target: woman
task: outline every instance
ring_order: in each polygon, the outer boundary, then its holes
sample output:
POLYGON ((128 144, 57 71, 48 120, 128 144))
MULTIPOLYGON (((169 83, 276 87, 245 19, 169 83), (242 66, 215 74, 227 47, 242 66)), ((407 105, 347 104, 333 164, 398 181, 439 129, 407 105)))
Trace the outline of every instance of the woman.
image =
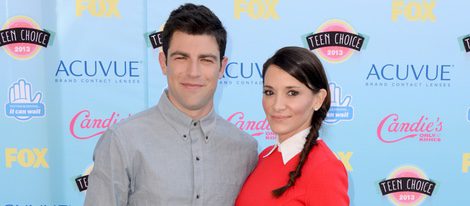
POLYGON ((323 141, 318 136, 322 122, 326 116, 330 106, 330 97, 329 86, 325 72, 320 61, 313 53, 306 49, 298 47, 286 47, 277 51, 274 56, 267 60, 263 66, 263 107, 268 121, 273 132, 277 134, 277 144, 266 148, 259 156, 258 165, 246 181, 236 201, 236 205, 241 206, 309 205, 328 206, 338 206, 349 205, 347 174, 343 165, 323 141))

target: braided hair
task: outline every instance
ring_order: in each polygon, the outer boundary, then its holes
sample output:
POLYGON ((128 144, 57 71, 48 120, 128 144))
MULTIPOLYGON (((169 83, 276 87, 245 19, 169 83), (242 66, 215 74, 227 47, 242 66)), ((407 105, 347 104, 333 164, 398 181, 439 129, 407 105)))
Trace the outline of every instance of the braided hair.
POLYGON ((272 193, 275 197, 279 197, 289 188, 294 185, 297 178, 301 176, 301 172, 311 150, 317 144, 317 140, 319 136, 319 130, 329 110, 331 101, 329 87, 327 77, 323 67, 319 59, 311 52, 305 48, 297 47, 285 47, 280 49, 270 58, 263 64, 263 80, 269 66, 271 65, 275 65, 292 76, 305 85, 315 94, 319 92, 322 89, 326 90, 327 94, 321 107, 313 113, 311 121, 311 128, 306 138, 306 141, 300 154, 300 159, 294 171, 289 172, 289 180, 285 185, 272 191, 272 193))

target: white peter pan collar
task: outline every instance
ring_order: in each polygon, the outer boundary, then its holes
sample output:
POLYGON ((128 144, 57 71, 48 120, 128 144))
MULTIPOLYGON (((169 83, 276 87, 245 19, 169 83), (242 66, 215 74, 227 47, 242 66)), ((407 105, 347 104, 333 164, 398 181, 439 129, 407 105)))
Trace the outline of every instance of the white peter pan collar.
MULTIPOLYGON (((267 154, 263 156, 264 159, 274 152, 277 147, 278 150, 281 154, 283 161, 284 165, 295 156, 302 151, 304 145, 306 141, 306 138, 310 131, 310 127, 306 129, 305 129, 286 139, 281 143, 280 144, 278 136, 276 139, 276 143, 272 149, 267 154)), ((320 139, 319 137, 318 140, 320 139)))

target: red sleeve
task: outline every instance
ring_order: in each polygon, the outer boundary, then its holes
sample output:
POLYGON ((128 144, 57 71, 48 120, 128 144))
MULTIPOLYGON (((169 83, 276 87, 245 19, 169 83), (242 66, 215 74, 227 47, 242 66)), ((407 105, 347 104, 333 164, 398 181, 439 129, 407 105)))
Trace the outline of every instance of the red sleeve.
POLYGON ((348 187, 348 179, 346 171, 343 164, 338 160, 327 160, 319 165, 310 175, 309 173, 310 180, 309 185, 307 191, 307 205, 335 206, 349 206, 348 187))

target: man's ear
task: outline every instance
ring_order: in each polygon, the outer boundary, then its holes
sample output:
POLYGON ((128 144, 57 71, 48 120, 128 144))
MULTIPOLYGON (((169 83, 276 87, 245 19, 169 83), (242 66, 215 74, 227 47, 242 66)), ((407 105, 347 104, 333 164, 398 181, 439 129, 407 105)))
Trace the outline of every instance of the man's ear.
POLYGON ((167 74, 167 70, 166 57, 164 53, 162 52, 160 52, 159 55, 159 61, 162 71, 162 72, 165 76, 167 74))
POLYGON ((221 68, 219 70, 219 78, 220 80, 223 76, 226 68, 226 66, 228 62, 228 58, 224 56, 222 60, 221 61, 221 68))

